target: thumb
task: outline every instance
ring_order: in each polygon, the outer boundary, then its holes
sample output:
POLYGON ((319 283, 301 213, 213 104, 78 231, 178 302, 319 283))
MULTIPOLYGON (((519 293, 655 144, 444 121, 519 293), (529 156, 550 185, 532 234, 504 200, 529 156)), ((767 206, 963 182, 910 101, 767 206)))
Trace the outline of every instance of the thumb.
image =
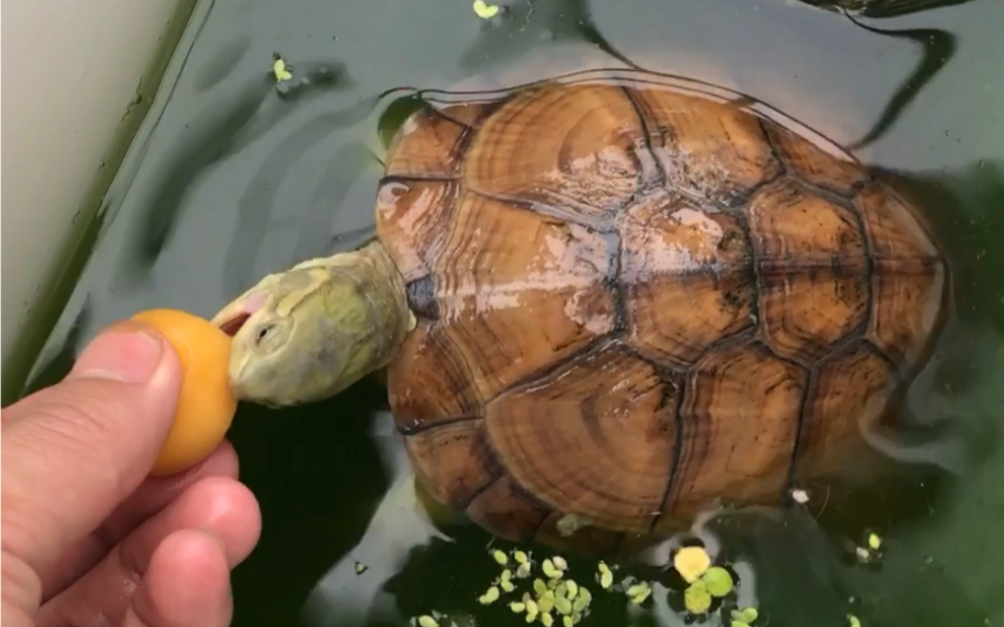
POLYGON ((4 552, 13 552, 39 572, 54 562, 61 554, 95 527, 146 478, 171 428, 181 384, 181 363, 169 342, 149 325, 129 320, 104 331, 87 346, 64 381, 23 399, 2 411, 2 521, 4 552))

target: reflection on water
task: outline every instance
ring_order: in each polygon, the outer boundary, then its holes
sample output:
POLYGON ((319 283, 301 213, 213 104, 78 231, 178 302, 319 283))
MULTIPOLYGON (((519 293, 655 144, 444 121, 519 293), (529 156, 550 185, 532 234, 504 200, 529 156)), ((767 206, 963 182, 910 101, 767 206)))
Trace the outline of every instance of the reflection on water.
POLYGON ((973 0, 795 0, 811 5, 831 10, 842 9, 857 12, 866 17, 894 17, 936 8, 964 4, 973 0))
MULTIPOLYGON (((750 571, 741 594, 761 604, 764 625, 839 624, 850 611, 866 625, 1004 625, 1004 557, 1001 417, 1004 413, 1004 248, 997 243, 1004 228, 1004 76, 998 71, 1004 50, 999 34, 1004 4, 997 2, 875 0, 871 8, 849 13, 821 10, 801 1, 639 0, 635 2, 514 0, 493 20, 478 20, 465 1, 377 3, 218 1, 203 5, 199 34, 146 122, 153 128, 122 170, 91 259, 34 371, 33 386, 54 380, 67 370, 76 351, 99 327, 142 308, 172 305, 207 316, 262 275, 311 256, 353 248, 372 234, 374 194, 387 139, 417 103, 414 89, 505 87, 574 69, 584 46, 610 58, 721 85, 768 103, 844 145, 867 139, 857 152, 920 200, 945 245, 954 281, 953 317, 932 359, 904 401, 904 416, 920 435, 901 450, 929 463, 897 465, 862 489, 821 489, 806 507, 722 514, 701 529, 731 559, 745 560, 750 571), (871 528, 886 538, 886 555, 877 569, 853 564, 845 545, 871 528), (275 51, 286 57, 303 80, 278 91, 269 73, 275 51)), ((280 412, 242 406, 231 435, 242 461, 242 476, 263 504, 262 545, 235 574, 236 624, 401 625, 406 618, 435 609, 457 612, 473 625, 515 624, 505 608, 483 608, 474 601, 497 572, 484 552, 489 536, 456 517, 426 514, 397 441, 387 433, 386 399, 381 387, 366 381, 330 402, 280 412)), ((622 597, 598 597, 584 626, 641 622, 626 615, 622 597)), ((682 624, 673 612, 644 624, 682 624)), ((573 567, 591 571, 590 562, 573 560, 573 567)))
POLYGON ((883 135, 897 119, 902 111, 917 97, 920 92, 954 56, 957 46, 956 37, 951 33, 941 29, 923 28, 896 30, 888 30, 868 26, 849 16, 852 22, 870 32, 913 43, 921 51, 922 55, 915 71, 904 78, 895 94, 891 99, 879 118, 863 138, 851 144, 852 149, 866 146, 883 135))

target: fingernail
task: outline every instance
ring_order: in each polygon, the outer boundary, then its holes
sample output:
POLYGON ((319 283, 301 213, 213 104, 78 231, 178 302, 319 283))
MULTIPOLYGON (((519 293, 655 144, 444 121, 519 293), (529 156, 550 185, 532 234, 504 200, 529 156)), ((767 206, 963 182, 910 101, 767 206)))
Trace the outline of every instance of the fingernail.
POLYGON ((163 339, 150 325, 132 320, 126 320, 113 325, 94 338, 78 358, 69 376, 76 378, 86 377, 120 381, 128 383, 142 383, 148 381, 158 369, 164 353, 163 339))

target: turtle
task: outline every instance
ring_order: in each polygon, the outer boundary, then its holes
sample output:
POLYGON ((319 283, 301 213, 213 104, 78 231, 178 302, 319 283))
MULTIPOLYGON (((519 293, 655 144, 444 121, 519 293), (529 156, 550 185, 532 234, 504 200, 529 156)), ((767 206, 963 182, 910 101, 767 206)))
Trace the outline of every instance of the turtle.
POLYGON ((276 408, 333 397, 370 374, 383 373, 394 422, 419 485, 439 504, 465 515, 500 539, 603 551, 672 534, 714 501, 751 505, 777 503, 795 483, 839 472, 892 418, 897 396, 925 364, 944 325, 951 286, 947 260, 920 207, 850 155, 766 107, 701 83, 645 71, 608 68, 551 77, 509 89, 428 100, 401 125, 390 146, 374 202, 376 238, 354 250, 307 260, 263 278, 212 317, 233 338, 228 379, 238 398, 276 408))

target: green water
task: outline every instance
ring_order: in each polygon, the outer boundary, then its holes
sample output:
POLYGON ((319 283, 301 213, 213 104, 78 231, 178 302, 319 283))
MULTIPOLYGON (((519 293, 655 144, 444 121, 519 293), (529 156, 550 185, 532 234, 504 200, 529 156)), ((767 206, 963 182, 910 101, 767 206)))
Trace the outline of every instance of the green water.
MULTIPOLYGON (((844 16, 787 0, 669 0, 517 1, 490 23, 477 19, 468 0, 370 0, 362 2, 221 0, 200 3, 159 96, 106 199, 100 237, 36 365, 32 385, 42 385, 64 373, 78 348, 102 326, 141 309, 166 305, 208 316, 262 275, 308 257, 350 248, 370 232, 382 137, 408 107, 394 87, 445 88, 488 70, 504 77, 539 77, 553 67, 543 62, 579 45, 599 46, 649 67, 723 83, 767 102, 846 145, 872 138, 854 153, 919 192, 950 257, 955 289, 952 319, 930 364, 911 388, 906 409, 932 445, 909 450, 938 463, 911 466, 862 495, 828 494, 809 509, 715 522, 712 527, 729 556, 747 561, 756 576, 744 578, 743 599, 761 604, 759 626, 841 625, 852 612, 866 625, 1004 626, 1004 273, 1004 39, 1004 2, 980 0, 853 23, 844 16), (870 526, 885 537, 886 553, 879 568, 863 567, 845 559, 843 544, 870 526), (268 76, 275 51, 311 82, 280 96, 268 76)), ((265 525, 259 549, 235 572, 236 625, 403 625, 408 617, 434 609, 461 613, 480 625, 526 624, 502 608, 480 608, 475 599, 497 572, 483 551, 489 537, 461 522, 433 529, 409 500, 407 469, 388 430, 382 389, 366 383, 329 402, 282 413, 244 406, 230 435, 241 458, 241 476, 261 501, 265 525), (355 559, 370 567, 357 575, 355 559)), ((673 614, 631 619, 621 599, 603 597, 582 625, 684 624, 673 614)))

